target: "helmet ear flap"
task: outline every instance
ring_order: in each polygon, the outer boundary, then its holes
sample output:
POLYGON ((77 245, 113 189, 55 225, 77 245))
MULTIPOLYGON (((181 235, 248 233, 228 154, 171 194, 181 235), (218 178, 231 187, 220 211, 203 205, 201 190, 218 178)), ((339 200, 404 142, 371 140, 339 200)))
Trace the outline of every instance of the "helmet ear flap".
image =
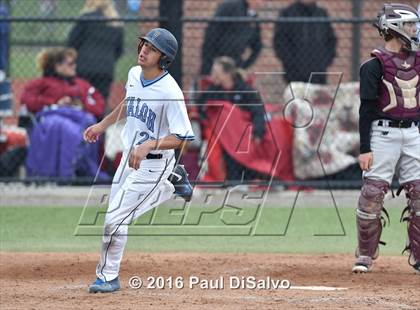
POLYGON ((386 16, 383 14, 379 15, 378 15, 377 19, 373 24, 373 26, 377 28, 380 35, 383 36, 387 35, 388 33, 388 27, 386 27, 386 16))
POLYGON ((168 56, 164 54, 163 53, 159 61, 159 64, 162 69, 167 69, 169 66, 171 62, 168 56))

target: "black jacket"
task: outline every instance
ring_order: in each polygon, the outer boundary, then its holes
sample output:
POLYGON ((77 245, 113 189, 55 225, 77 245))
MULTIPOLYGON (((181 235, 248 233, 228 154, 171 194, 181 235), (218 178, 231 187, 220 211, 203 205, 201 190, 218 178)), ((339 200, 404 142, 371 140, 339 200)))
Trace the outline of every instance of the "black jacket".
POLYGON ((209 87, 201 96, 198 101, 199 105, 200 116, 205 119, 207 117, 205 111, 205 103, 209 100, 223 100, 231 102, 231 103, 240 105, 240 108, 251 113, 253 126, 253 136, 261 139, 265 133, 265 111, 261 97, 257 91, 244 82, 242 78, 236 78, 233 91, 226 92, 221 86, 211 85, 209 87))
MULTIPOLYGON (((336 37, 330 23, 277 23, 275 29, 274 41, 273 43, 276 56, 282 61, 287 82, 297 81, 308 82, 311 72, 326 72, 328 67, 332 62, 336 54, 336 37)), ((280 11, 279 17, 328 17, 327 11, 313 3, 308 4, 297 2, 280 11)), ((326 75, 317 75, 312 78, 312 83, 326 84, 326 75)))
MULTIPOLYGON (((78 22, 70 32, 67 45, 76 49, 78 53, 77 64, 77 73, 82 76, 97 75, 113 77, 114 66, 117 60, 121 56, 123 49, 123 28, 110 26, 103 22, 78 22)), ((81 17, 103 17, 102 13, 99 10, 94 12, 85 14, 81 17)))
MULTIPOLYGON (((202 59, 201 74, 209 74, 215 58, 221 56, 228 56, 234 59, 238 67, 246 68, 254 63, 262 47, 259 24, 253 22, 210 22, 205 32, 204 43, 202 47, 202 59), (241 56, 247 47, 251 48, 251 53, 248 58, 243 60, 241 56)), ((218 6, 215 13, 215 17, 249 17, 251 16, 248 10, 248 5, 246 0, 226 0, 218 6)))

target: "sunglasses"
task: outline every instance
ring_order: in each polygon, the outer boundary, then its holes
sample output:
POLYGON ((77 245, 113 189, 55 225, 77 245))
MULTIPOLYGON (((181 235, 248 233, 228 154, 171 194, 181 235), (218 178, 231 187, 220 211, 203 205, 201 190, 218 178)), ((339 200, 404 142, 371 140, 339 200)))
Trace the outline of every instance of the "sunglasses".
POLYGON ((69 66, 73 66, 76 65, 76 61, 74 60, 70 61, 64 61, 61 63, 69 66))

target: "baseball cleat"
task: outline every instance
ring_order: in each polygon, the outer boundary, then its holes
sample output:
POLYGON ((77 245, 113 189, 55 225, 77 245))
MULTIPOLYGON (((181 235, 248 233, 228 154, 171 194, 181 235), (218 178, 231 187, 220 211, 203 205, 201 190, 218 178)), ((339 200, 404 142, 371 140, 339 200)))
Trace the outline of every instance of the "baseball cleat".
POLYGON ((353 266, 352 271, 354 273, 368 273, 372 271, 373 267, 373 265, 372 258, 368 256, 359 256, 353 266))
POLYGON ((99 293, 97 292, 104 293, 109 293, 114 292, 120 289, 120 285, 118 277, 113 280, 109 281, 104 281, 98 278, 97 277, 96 281, 89 286, 89 293, 99 293))
POLYGON ((178 196, 182 197, 185 201, 189 202, 191 200, 193 192, 193 189, 188 179, 188 174, 186 170, 183 165, 176 165, 169 178, 168 178, 170 182, 174 185, 175 189, 174 193, 178 196))

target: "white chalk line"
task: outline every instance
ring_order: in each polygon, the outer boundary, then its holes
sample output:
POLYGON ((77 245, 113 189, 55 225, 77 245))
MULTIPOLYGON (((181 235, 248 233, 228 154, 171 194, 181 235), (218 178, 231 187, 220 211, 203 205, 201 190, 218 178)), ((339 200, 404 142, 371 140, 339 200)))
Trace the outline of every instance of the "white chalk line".
POLYGON ((301 290, 320 291, 335 291, 348 290, 348 288, 340 287, 336 287, 318 286, 290 286, 290 288, 288 289, 295 290, 301 290))
MULTIPOLYGON (((282 290, 289 290, 287 289, 294 290, 300 290, 319 291, 337 291, 348 290, 348 288, 342 287, 338 287, 318 286, 293 286, 293 285, 289 287, 291 288, 282 288, 282 290)), ((68 285, 51 288, 48 290, 60 290, 64 289, 69 290, 77 290, 85 288, 87 289, 89 285, 85 284, 77 285, 68 285)))

